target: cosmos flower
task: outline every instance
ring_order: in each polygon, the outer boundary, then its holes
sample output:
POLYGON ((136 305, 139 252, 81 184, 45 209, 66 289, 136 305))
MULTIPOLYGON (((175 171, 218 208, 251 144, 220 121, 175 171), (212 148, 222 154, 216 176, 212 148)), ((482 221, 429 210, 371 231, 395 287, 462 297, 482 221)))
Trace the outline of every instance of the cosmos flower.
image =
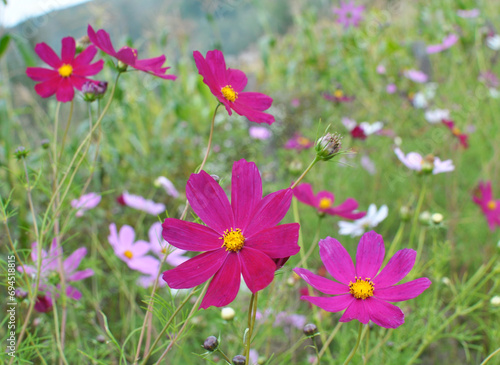
POLYGON ((425 118, 429 123, 433 124, 437 123, 442 122, 443 119, 449 119, 450 115, 449 110, 445 109, 433 109, 431 110, 427 110, 425 113, 425 118))
MULTIPOLYGON (((46 312, 52 309, 54 297, 58 296, 57 292, 60 288, 60 284, 54 285, 53 278, 59 278, 59 268, 58 259, 63 256, 63 251, 55 238, 51 244, 49 251, 41 250, 42 256, 42 260, 40 274, 40 281, 38 298, 35 304, 35 309, 40 312, 46 312)), ((80 247, 64 260, 63 265, 64 276, 67 283, 79 281, 94 275, 93 269, 87 269, 80 271, 76 271, 87 251, 86 247, 80 247)), ((83 294, 75 288, 66 284, 66 295, 71 298, 79 301, 83 294)), ((31 247, 31 259, 36 264, 38 257, 38 245, 35 241, 31 247)), ((37 273, 37 266, 24 265, 24 269, 28 275, 35 277, 37 273)), ((23 267, 18 265, 17 270, 23 273, 23 267)))
POLYGON ((486 218, 490 229, 492 232, 495 228, 495 226, 500 226, 500 200, 493 199, 491 181, 486 182, 479 182, 478 186, 475 190, 472 198, 475 203, 480 206, 486 218))
POLYGON ((159 187, 159 186, 163 187, 168 195, 174 198, 175 198, 179 197, 179 193, 176 189, 172 182, 167 178, 163 176, 159 176, 154 182, 155 186, 159 187))
POLYGON ((479 9, 473 8, 475 9, 468 9, 470 10, 463 9, 457 10, 457 14, 459 17, 466 18, 474 18, 478 17, 480 13, 479 9))
POLYGON ((340 1, 340 7, 332 9, 333 13, 337 15, 337 23, 342 24, 345 29, 349 28, 351 26, 357 27, 363 18, 364 5, 358 6, 352 1, 346 2, 340 1))
POLYGON ((379 121, 373 123, 363 122, 358 124, 356 121, 349 118, 342 118, 342 123, 350 132, 352 137, 358 139, 365 140, 368 136, 381 131, 383 127, 383 123, 379 121))
POLYGON ((121 196, 117 199, 120 204, 128 206, 133 208, 139 210, 146 212, 153 215, 157 215, 163 213, 166 208, 164 204, 160 203, 155 203, 154 201, 146 199, 141 196, 130 194, 125 190, 121 196))
POLYGON ((162 260, 167 253, 168 255, 165 261, 168 264, 173 267, 176 267, 189 259, 189 257, 183 256, 187 251, 175 248, 163 239, 162 234, 162 226, 160 222, 155 222, 150 228, 148 233, 151 250, 157 256, 162 260))
POLYGON ((460 144, 465 148, 468 148, 468 135, 464 133, 457 127, 456 127, 454 122, 450 120, 444 119, 443 118, 442 123, 449 128, 454 136, 459 139, 460 144))
POLYGON ((431 285, 431 281, 427 278, 420 278, 403 284, 397 285, 411 270, 415 263, 416 251, 409 249, 400 250, 392 257, 384 268, 380 271, 385 255, 385 249, 382 236, 371 230, 362 236, 358 245, 355 266, 348 252, 336 239, 329 237, 319 241, 320 256, 328 272, 336 281, 330 280, 314 274, 308 270, 296 267, 294 271, 310 285, 319 291, 332 296, 326 297, 302 296, 301 298, 329 312, 345 311, 339 321, 346 322, 356 319, 365 325, 370 321, 382 327, 389 328, 396 328, 404 324, 404 314, 400 308, 390 303, 405 301, 417 297, 431 285))
POLYGON ((406 155, 402 152, 400 148, 395 148, 394 151, 399 159, 404 164, 409 168, 416 171, 435 174, 454 171, 454 166, 452 160, 441 161, 438 157, 436 157, 429 155, 424 158, 419 154, 415 152, 411 152, 406 155))
POLYGON ((498 34, 491 34, 493 35, 489 35, 486 39, 486 45, 491 49, 495 51, 496 51, 500 50, 500 35, 498 34))
POLYGON ((426 50, 427 54, 429 54, 438 53, 450 48, 451 47, 457 42, 459 38, 457 34, 453 33, 449 34, 451 35, 446 36, 443 40, 441 44, 427 46, 426 50))
POLYGON ((365 216, 352 222, 339 221, 339 234, 344 235, 349 235, 353 237, 359 236, 363 234, 367 228, 374 228, 387 217, 388 213, 388 207, 385 205, 381 206, 378 210, 375 204, 371 204, 365 216))
POLYGON ((163 224, 163 238, 173 246, 190 251, 204 252, 173 269, 163 272, 163 278, 171 288, 178 289, 191 288, 210 280, 207 291, 199 308, 207 308, 211 306, 222 307, 232 302, 236 296, 240 287, 241 274, 250 292, 255 293, 263 289, 271 283, 277 266, 273 259, 279 259, 295 255, 300 249, 297 243, 298 239, 299 227, 297 223, 278 225, 289 209, 293 193, 290 188, 277 191, 262 198, 262 184, 259 171, 254 163, 241 160, 233 164, 230 204, 224 191, 216 181, 204 171, 190 176, 186 188, 187 198, 193 210, 207 226, 171 218, 167 218, 163 224))
POLYGON ((333 206, 335 199, 335 197, 333 193, 326 191, 319 191, 315 196, 311 185, 307 183, 302 183, 293 189, 294 196, 301 202, 316 208, 319 214, 326 214, 334 216, 335 215, 348 219, 358 219, 365 216, 367 212, 354 212, 358 207, 358 202, 352 198, 345 199, 347 200, 335 207, 333 206))
POLYGON ((255 126, 251 126, 249 129, 249 134, 251 138, 261 140, 266 140, 272 137, 272 133, 269 129, 265 127, 255 126))
POLYGON ((275 120, 273 115, 262 112, 271 106, 273 99, 265 94, 254 92, 242 92, 247 83, 247 76, 241 71, 236 69, 226 68, 224 56, 220 50, 213 50, 208 52, 205 59, 199 51, 193 51, 193 56, 199 73, 203 78, 204 83, 209 87, 213 95, 217 98, 220 103, 224 104, 229 115, 232 115, 232 109, 238 114, 244 116, 251 122, 272 124, 275 120))
POLYGON ((93 192, 84 195, 77 199, 72 200, 71 202, 71 206, 76 209, 77 209, 76 216, 79 217, 83 216, 84 212, 91 209, 95 208, 100 202, 101 200, 101 196, 93 192))
POLYGON ((376 72, 379 74, 385 74, 386 72, 386 68, 383 64, 379 64, 376 69, 376 72))
POLYGON ((478 80, 482 82, 489 88, 495 88, 499 86, 499 82, 498 78, 492 71, 488 70, 487 71, 481 72, 478 78, 478 80))
POLYGON ((300 133, 296 132, 291 139, 290 139, 285 143, 284 148, 287 149, 294 149, 299 151, 302 150, 310 148, 314 145, 313 141, 312 141, 305 137, 300 133))
POLYGON ((393 94, 397 92, 397 86, 395 84, 391 83, 386 86, 386 92, 389 94, 393 94))
POLYGON ((412 69, 404 71, 404 76, 410 80, 417 83, 426 83, 428 80, 428 76, 423 72, 418 70, 412 69))
POLYGON ((166 60, 165 55, 152 58, 139 60, 137 50, 129 47, 125 46, 116 51, 114 48, 108 33, 102 29, 95 32, 93 28, 88 24, 88 36, 91 42, 98 48, 107 54, 115 58, 119 61, 138 70, 154 75, 163 79, 174 80, 178 77, 174 75, 165 74, 170 67, 163 67, 166 60))
POLYGON ((103 67, 103 59, 94 63, 90 63, 98 51, 94 46, 89 46, 75 58, 76 47, 74 38, 70 37, 66 37, 62 39, 61 59, 46 43, 40 43, 36 45, 35 51, 40 58, 53 69, 37 67, 28 67, 25 74, 33 80, 41 82, 35 85, 35 90, 40 97, 46 98, 56 94, 56 99, 60 102, 67 102, 73 100, 74 96, 74 88, 81 90, 84 84, 89 81, 94 82, 96 81, 86 78, 100 72, 103 67))
POLYGON ((345 103, 353 101, 355 98, 352 96, 348 96, 344 94, 343 90, 339 89, 337 89, 332 93, 334 94, 327 93, 323 93, 323 98, 326 100, 331 101, 335 103, 345 103))

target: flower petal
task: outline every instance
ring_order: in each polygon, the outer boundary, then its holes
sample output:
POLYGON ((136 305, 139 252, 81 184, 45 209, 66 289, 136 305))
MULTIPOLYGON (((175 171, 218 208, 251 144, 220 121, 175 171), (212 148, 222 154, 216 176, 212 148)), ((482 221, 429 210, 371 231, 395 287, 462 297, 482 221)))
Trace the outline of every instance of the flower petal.
POLYGON ((227 229, 234 227, 233 215, 232 210, 227 197, 224 191, 216 181, 204 171, 199 172, 201 173, 191 175, 186 186, 186 196, 194 211, 202 221, 217 232, 221 234, 227 229))
POLYGON ((62 62, 55 52, 45 43, 40 43, 35 46, 35 51, 40 58, 47 64, 55 69, 58 69, 61 65, 62 62))
POLYGON ((253 109, 257 111, 262 111, 266 110, 272 106, 273 99, 267 95, 261 93, 255 92, 242 92, 238 94, 237 103, 241 103, 248 108, 253 109))
POLYGON ((366 304, 366 310, 368 311, 369 319, 379 326, 386 328, 396 328, 404 323, 404 314, 399 307, 396 306, 382 300, 380 300, 374 297, 370 297, 365 300, 366 304))
POLYGON ((38 67, 29 67, 26 69, 26 73, 28 77, 35 81, 47 81, 53 78, 55 78, 59 79, 59 74, 57 71, 50 69, 38 67))
POLYGON ((356 268, 357 276, 363 279, 368 278, 373 279, 379 271, 385 256, 385 249, 382 236, 373 231, 371 231, 364 234, 361 238, 357 248, 356 261, 356 268))
POLYGON ((248 225, 243 231, 244 236, 249 238, 256 233, 277 225, 285 216, 289 209, 291 201, 293 195, 292 190, 288 188, 266 195, 255 208, 252 214, 253 218, 248 225))
POLYGON ((84 256, 87 254, 87 250, 85 247, 81 247, 76 250, 65 260, 63 265, 64 267, 64 272, 69 275, 70 274, 74 272, 79 265, 84 256))
POLYGON ((254 293, 265 288, 271 283, 274 278, 274 273, 276 269, 276 263, 270 258, 266 254, 254 249, 245 247, 237 253, 240 261, 241 271, 246 284, 252 293, 254 293))
POLYGON ((305 300, 329 312, 338 312, 343 310, 350 306, 353 301, 355 300, 352 295, 348 294, 346 295, 342 295, 330 297, 321 297, 305 296, 301 296, 301 300, 305 300))
POLYGON ((80 66, 74 68, 74 75, 83 76, 91 76, 95 75, 101 71, 105 62, 102 59, 94 63, 86 65, 78 65, 80 66))
POLYGON ((222 52, 218 50, 207 51, 206 57, 206 61, 209 66, 210 67, 215 78, 222 87, 228 85, 227 72, 224 56, 222 52))
POLYGON ((258 250, 264 253, 271 258, 281 258, 295 255, 301 250, 297 243, 298 242, 299 230, 300 227, 298 223, 291 223, 276 226, 266 229, 250 237, 245 240, 245 247, 246 247, 258 250))
POLYGON ((311 185, 307 183, 302 183, 293 189, 293 193, 294 195, 297 199, 298 200, 303 203, 311 206, 316 207, 316 199, 314 195, 313 190, 311 185))
POLYGON ((397 252, 389 261, 385 267, 376 277, 372 279, 375 287, 376 288, 382 289, 395 284, 401 280, 410 272, 414 265, 416 257, 416 251, 411 249, 404 249, 397 252))
POLYGON ((399 285, 389 287, 381 289, 375 289, 374 294, 375 297, 382 300, 392 302, 396 302, 405 301, 417 297, 431 285, 431 281, 427 278, 420 278, 415 280, 399 285))
POLYGON ((194 60, 199 73, 203 78, 204 83, 209 87, 212 93, 216 96, 222 96, 220 89, 220 85, 217 79, 216 79, 212 70, 205 59, 199 51, 194 51, 193 54, 194 60))
POLYGON ((358 319, 361 323, 366 324, 369 322, 369 316, 367 310, 366 300, 356 299, 353 298, 353 300, 350 305, 339 320, 341 322, 348 322, 354 319, 358 319))
POLYGON ((188 222, 172 218, 167 218, 162 225, 163 229, 162 234, 163 238, 171 245, 184 250, 195 251, 211 251, 220 248, 223 242, 220 238, 220 235, 210 228, 196 223, 188 222))
POLYGON ((75 41, 73 37, 66 37, 61 40, 62 45, 61 56, 61 60, 63 64, 72 64, 74 59, 76 47, 76 45, 75 41))
POLYGON ((58 88, 61 78, 61 77, 57 75, 53 78, 35 85, 35 90, 40 97, 45 98, 49 97, 55 94, 58 88))
POLYGON ((131 226, 125 225, 123 226, 122 226, 119 232, 119 239, 118 244, 117 246, 124 249, 124 250, 129 249, 132 245, 134 241, 135 237, 135 232, 134 230, 131 226))
POLYGON ((236 92, 240 93, 245 87, 247 83, 247 78, 244 72, 240 71, 241 70, 233 69, 229 68, 227 71, 227 79, 228 85, 232 85, 231 86, 236 92))
POLYGON ((131 269, 143 273, 152 275, 157 274, 160 268, 160 262, 156 259, 150 256, 141 256, 143 257, 138 257, 130 260, 126 259, 124 260, 131 269))
POLYGON ((135 242, 131 248, 130 249, 132 252, 134 256, 139 257, 143 256, 149 251, 151 247, 150 243, 145 241, 140 240, 136 242, 135 242))
POLYGON ((234 216, 234 222, 237 228, 244 229, 247 225, 249 220, 253 217, 252 213, 255 207, 262 199, 262 183, 259 171, 256 164, 243 159, 234 163, 232 171, 231 204, 234 216))
POLYGON ((73 85, 71 81, 71 77, 63 77, 61 79, 56 92, 56 99, 61 102, 67 102, 73 100, 74 96, 74 90, 73 85))
POLYGON ((71 286, 67 286, 66 291, 66 296, 75 300, 80 300, 82 296, 81 292, 79 291, 75 288, 71 286))
POLYGON ((89 24, 88 26, 88 35, 91 42, 100 49, 111 56, 116 57, 116 52, 113 46, 108 33, 102 29, 97 31, 97 34, 94 30, 89 24))
POLYGON ((333 295, 345 294, 349 293, 349 287, 346 285, 338 283, 320 276, 313 273, 308 270, 301 268, 295 268, 293 271, 303 279, 310 285, 314 288, 323 293, 333 295))
POLYGON ((182 289, 191 288, 207 281, 219 270, 225 261, 228 254, 225 250, 222 249, 213 251, 203 253, 187 261, 173 269, 163 272, 163 278, 172 289, 182 289))
POLYGON ((350 281, 353 281, 356 274, 352 260, 346 249, 335 239, 327 236, 325 239, 319 241, 320 253, 321 260, 332 277, 343 284, 348 285, 350 281))
POLYGON ((73 62, 73 65, 74 69, 79 67, 80 66, 88 65, 90 63, 97 53, 97 49, 94 45, 90 45, 84 49, 81 53, 76 56, 73 62))
POLYGON ((265 123, 270 125, 275 122, 274 116, 268 113, 265 113, 249 107, 245 102, 246 99, 239 96, 234 103, 231 104, 232 109, 238 114, 246 117, 250 121, 258 123, 265 123))
POLYGON ((229 253, 226 257, 225 261, 218 272, 214 276, 200 305, 200 309, 205 309, 211 306, 221 307, 229 304, 234 300, 240 288, 241 273, 240 262, 237 255, 229 253))
POLYGON ((75 281, 79 281, 94 275, 95 274, 93 270, 91 269, 84 269, 86 270, 79 271, 74 273, 66 278, 66 279, 68 282, 75 281))

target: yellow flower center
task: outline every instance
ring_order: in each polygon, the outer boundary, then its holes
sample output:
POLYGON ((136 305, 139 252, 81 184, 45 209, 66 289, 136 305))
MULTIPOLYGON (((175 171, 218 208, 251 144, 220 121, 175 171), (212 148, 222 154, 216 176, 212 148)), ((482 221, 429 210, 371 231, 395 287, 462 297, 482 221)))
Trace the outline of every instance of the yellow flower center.
POLYGON ((164 248, 166 247, 162 248, 160 252, 163 254, 166 254, 167 252, 166 248, 164 248))
POLYGON ((63 64, 58 70, 59 74, 63 77, 67 77, 71 76, 72 72, 73 72, 73 68, 71 65, 67 64, 63 64))
POLYGON ((221 89, 222 95, 223 93, 224 98, 231 102, 233 102, 237 99, 238 93, 234 91, 234 90, 231 85, 227 85, 221 89))
POLYGON ((341 98, 345 95, 344 94, 342 90, 335 90, 334 92, 334 96, 337 98, 341 98))
POLYGON ((320 200, 319 207, 321 209, 326 209, 330 208, 332 204, 332 200, 328 198, 323 198, 320 200))
POLYGON ((299 144, 300 145, 305 146, 309 144, 309 139, 308 139, 305 137, 299 137, 297 140, 299 144))
POLYGON ((242 234, 240 229, 233 230, 233 228, 229 229, 225 231, 223 237, 219 237, 224 241, 222 246, 220 247, 226 247, 226 251, 230 251, 235 252, 241 250, 244 245, 245 238, 242 234))
POLYGON ((350 292, 355 298, 364 300, 369 297, 373 296, 374 289, 374 285, 370 278, 365 278, 365 280, 363 280, 357 277, 355 277, 356 281, 354 283, 352 282, 349 283, 349 290, 350 292))
POLYGON ((490 201, 489 201, 487 205, 488 209, 493 210, 495 210, 497 206, 496 202, 492 200, 490 201))
POLYGON ((454 134, 456 136, 460 136, 461 134, 461 130, 459 128, 455 127, 453 128, 452 129, 452 134, 454 134))
POLYGON ((126 250, 124 253, 124 256, 129 259, 132 259, 133 258, 133 254, 130 250, 126 250))

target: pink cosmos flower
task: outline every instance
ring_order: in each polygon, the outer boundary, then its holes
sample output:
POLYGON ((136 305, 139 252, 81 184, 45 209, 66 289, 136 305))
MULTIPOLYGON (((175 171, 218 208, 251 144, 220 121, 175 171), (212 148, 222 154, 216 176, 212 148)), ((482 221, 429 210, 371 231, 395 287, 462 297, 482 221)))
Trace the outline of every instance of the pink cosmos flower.
POLYGON ((450 120, 444 119, 441 122, 449 128, 454 136, 459 139, 460 144, 465 148, 468 148, 468 135, 464 133, 457 127, 456 127, 454 122, 450 120))
POLYGON ((109 227, 110 229, 110 235, 108 236, 108 240, 114 250, 116 255, 129 266, 130 269, 138 271, 142 273, 153 275, 158 273, 160 261, 150 256, 146 256, 150 249, 150 243, 141 240, 134 242, 135 236, 135 232, 133 228, 127 225, 122 226, 118 234, 116 226, 113 222, 109 227))
POLYGON ((336 89, 333 94, 327 93, 323 93, 323 98, 326 100, 331 101, 335 103, 345 103, 353 101, 356 97, 345 95, 343 91, 340 89, 336 89))
POLYGON ((358 207, 358 202, 352 198, 345 199, 347 200, 335 207, 333 205, 335 198, 333 193, 326 191, 319 191, 317 195, 314 195, 311 184, 303 183, 293 189, 294 196, 301 202, 316 208, 320 214, 336 215, 348 219, 358 219, 365 216, 367 212, 354 212, 358 207))
POLYGON ((386 72, 386 68, 383 64, 379 64, 376 69, 376 72, 379 74, 385 74, 386 72))
POLYGON ((500 200, 494 200, 492 194, 491 181, 486 182, 480 182, 473 195, 472 198, 475 203, 480 206, 486 218, 490 229, 492 232, 495 228, 495 226, 500 226, 500 200))
POLYGON ((193 51, 193 56, 199 73, 203 78, 204 83, 209 87, 212 93, 226 108, 229 115, 232 115, 232 109, 238 114, 244 116, 253 122, 270 124, 274 123, 275 119, 271 114, 262 112, 271 106, 273 99, 265 94, 254 92, 242 92, 247 83, 247 76, 241 71, 236 69, 226 68, 225 58, 220 50, 213 50, 208 52, 205 59, 199 51, 193 51))
MULTIPOLYGON (((42 292, 38 296, 37 301, 35 304, 35 309, 40 312, 46 312, 52 310, 53 298, 58 296, 57 292, 60 286, 54 286, 51 280, 52 277, 58 277, 59 273, 59 268, 58 259, 63 256, 63 250, 58 244, 55 238, 51 244, 50 248, 48 252, 42 249, 42 261, 40 273, 40 284, 38 290, 42 292)), ((88 250, 84 247, 80 247, 64 260, 63 265, 64 276, 67 283, 83 280, 94 275, 93 269, 87 269, 80 271, 75 271, 88 250)), ((76 288, 66 284, 66 295, 71 298, 79 301, 82 295, 76 288)), ((38 245, 35 241, 31 247, 31 259, 35 264, 38 259, 38 245)), ((37 272, 36 266, 24 265, 24 269, 28 275, 36 276, 37 272)), ((23 267, 18 265, 17 270, 23 273, 23 267)))
POLYGON ((163 278, 171 288, 178 289, 192 288, 212 279, 199 308, 207 308, 211 306, 222 307, 232 302, 238 293, 241 274, 250 291, 254 293, 263 289, 271 283, 277 266, 273 259, 279 259, 295 255, 300 249, 297 243, 299 228, 297 223, 278 225, 287 213, 291 202, 292 192, 290 188, 277 191, 262 198, 262 183, 259 171, 254 163, 241 160, 233 163, 231 193, 231 204, 222 188, 210 175, 203 171, 197 174, 192 174, 187 182, 186 191, 187 198, 194 211, 207 226, 171 218, 167 218, 163 224, 163 238, 173 246, 190 251, 204 252, 173 269, 163 272, 163 278))
POLYGON ((290 139, 285 143, 284 148, 287 149, 294 149, 299 151, 310 148, 315 144, 312 141, 305 137, 300 133, 296 132, 291 139, 290 139))
POLYGON ((164 79, 174 80, 178 77, 174 75, 166 74, 167 70, 171 67, 163 67, 166 60, 165 55, 152 58, 139 60, 137 50, 126 46, 123 47, 117 51, 115 51, 108 33, 102 29, 95 32, 93 28, 88 24, 88 36, 91 42, 98 48, 107 54, 128 65, 136 69, 164 79))
POLYGON ((145 199, 141 196, 130 194, 126 191, 117 199, 120 204, 128 206, 138 210, 144 211, 155 216, 164 212, 166 208, 164 204, 160 203, 155 203, 154 201, 145 199))
POLYGON ((474 18, 478 17, 480 13, 479 9, 473 8, 475 9, 468 9, 470 10, 463 9, 457 10, 457 14, 459 17, 466 18, 474 18))
POLYGON ((272 133, 269 129, 265 127, 255 126, 251 126, 249 129, 249 134, 251 138, 261 140, 266 140, 272 137, 272 133))
POLYGON ((358 124, 355 120, 348 118, 344 117, 342 120, 342 124, 348 129, 350 133, 353 138, 358 139, 364 140, 370 135, 376 133, 381 132, 383 127, 383 123, 379 121, 375 122, 371 124, 367 122, 363 122, 358 124))
POLYGON ((84 212, 91 209, 95 208, 100 202, 101 200, 101 196, 93 192, 84 195, 77 199, 72 200, 71 202, 71 206, 76 209, 77 209, 76 216, 79 217, 83 216, 84 212))
POLYGON ((423 72, 418 70, 410 69, 411 70, 407 70, 404 72, 404 76, 410 80, 415 82, 418 83, 424 83, 428 81, 428 76, 423 72))
POLYGON ((438 157, 435 157, 431 155, 423 157, 419 154, 415 152, 411 152, 406 155, 402 152, 400 148, 395 148, 394 151, 401 162, 411 169, 416 171, 420 171, 435 174, 454 171, 454 166, 452 160, 441 161, 438 157))
POLYGON ((427 278, 421 278, 399 285, 395 285, 400 281, 410 272, 414 265, 416 257, 416 251, 409 249, 400 250, 391 258, 385 267, 380 271, 385 255, 385 249, 382 236, 373 231, 364 234, 360 240, 357 250, 355 267, 346 249, 335 239, 328 237, 319 241, 320 256, 327 270, 336 281, 329 280, 302 268, 295 268, 294 271, 310 285, 319 291, 334 296, 326 297, 301 296, 301 298, 329 312, 345 311, 339 322, 348 322, 355 319, 366 325, 369 321, 386 328, 396 328, 404 323, 404 314, 401 309, 388 302, 396 302, 405 301, 417 297, 431 285, 431 281, 427 278))
POLYGON ((165 262, 171 266, 176 267, 181 264, 190 259, 189 257, 183 256, 187 251, 185 250, 178 249, 169 245, 169 243, 163 239, 162 234, 162 224, 159 222, 155 222, 151 227, 148 232, 150 245, 151 245, 151 251, 161 259, 167 254, 168 254, 165 262))
POLYGON ((498 78, 492 71, 488 70, 487 71, 481 72, 478 78, 478 80, 484 83, 489 88, 496 88, 499 86, 499 82, 498 78))
POLYGON ((94 46, 89 46, 75 58, 76 43, 73 37, 66 37, 61 40, 62 45, 61 58, 45 43, 36 44, 35 51, 40 58, 53 69, 37 67, 28 67, 25 74, 33 80, 41 82, 35 85, 35 90, 40 97, 46 98, 56 94, 56 99, 60 102, 67 102, 73 100, 74 96, 74 88, 81 90, 86 81, 95 82, 86 76, 92 76, 100 72, 103 67, 103 59, 94 63, 90 63, 98 51, 94 46))
POLYGON ((340 7, 332 9, 333 13, 338 16, 337 23, 342 24, 344 28, 348 28, 351 26, 357 27, 362 19, 363 17, 364 6, 358 6, 352 1, 346 2, 340 1, 340 7))
POLYGON ((397 86, 395 84, 391 83, 386 86, 386 92, 389 94, 394 94, 397 90, 397 86))
POLYGON ((442 43, 440 44, 427 46, 426 50, 427 54, 429 54, 438 53, 450 48, 451 47, 457 42, 459 38, 457 34, 453 33, 443 39, 442 43))
POLYGON ((173 183, 167 178, 163 176, 159 176, 155 181, 155 186, 159 186, 163 187, 168 195, 174 198, 175 198, 179 197, 179 193, 176 189, 173 183))

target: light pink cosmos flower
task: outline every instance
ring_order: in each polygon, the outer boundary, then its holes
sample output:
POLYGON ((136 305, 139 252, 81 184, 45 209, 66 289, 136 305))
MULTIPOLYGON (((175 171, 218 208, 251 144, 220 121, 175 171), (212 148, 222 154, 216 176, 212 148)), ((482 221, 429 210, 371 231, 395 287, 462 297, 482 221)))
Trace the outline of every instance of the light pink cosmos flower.
POLYGON ((149 230, 148 234, 151 247, 151 251, 162 260, 165 255, 168 254, 165 262, 171 266, 176 267, 181 264, 190 259, 190 257, 182 256, 188 251, 172 247, 168 242, 163 239, 162 234, 162 224, 159 222, 155 222, 149 230))
POLYGON ((379 74, 385 74, 386 72, 386 68, 383 64, 379 64, 376 69, 376 72, 379 74))
POLYGON ((478 186, 475 190, 473 194, 472 198, 475 203, 480 206, 486 218, 490 229, 492 232, 495 228, 495 226, 500 226, 500 200, 493 199, 491 181, 486 182, 479 182, 478 186))
POLYGON ((95 208, 100 202, 101 200, 101 196, 96 193, 93 192, 86 194, 77 199, 72 200, 71 202, 71 206, 76 209, 77 209, 76 216, 79 217, 83 216, 84 212, 91 209, 95 208))
POLYGON ((261 140, 266 140, 272 137, 272 133, 268 128, 264 127, 255 126, 251 126, 249 129, 249 134, 251 138, 261 140))
POLYGON ((395 84, 391 83, 386 86, 386 92, 389 94, 394 94, 397 90, 397 86, 395 84))
POLYGON ((333 13, 337 15, 337 23, 342 24, 345 29, 349 28, 351 26, 357 27, 363 18, 364 6, 358 6, 352 1, 346 2, 340 1, 340 7, 332 9, 333 13))
POLYGON ((434 174, 449 172, 453 171, 455 168, 453 164, 452 160, 441 161, 438 157, 430 156, 423 157, 419 154, 415 152, 411 152, 406 155, 398 147, 394 149, 394 151, 401 162, 411 169, 417 171, 428 172, 434 174))
POLYGON ((327 270, 336 281, 332 281, 299 267, 293 270, 310 285, 318 291, 333 296, 327 297, 301 296, 301 298, 329 312, 345 311, 339 321, 346 322, 356 319, 365 325, 370 321, 382 327, 389 328, 396 328, 404 324, 404 314, 401 309, 388 302, 396 302, 405 301, 417 297, 431 285, 431 281, 427 278, 421 278, 399 285, 395 285, 409 273, 415 264, 416 251, 409 249, 400 250, 392 257, 384 268, 380 271, 385 255, 385 248, 382 236, 372 230, 361 237, 357 250, 355 267, 348 252, 336 239, 329 237, 319 241, 320 256, 327 270))
POLYGON ((428 81, 428 76, 423 72, 418 70, 412 69, 404 71, 404 76, 410 80, 417 83, 424 83, 428 81))
POLYGON ((124 191, 122 195, 118 199, 121 204, 131 207, 135 209, 143 211, 153 215, 157 215, 163 213, 166 209, 165 205, 161 203, 157 203, 151 200, 146 199, 141 196, 129 194, 127 191, 124 191))
POLYGON ((85 50, 75 57, 76 47, 74 38, 70 37, 66 37, 61 40, 62 45, 61 58, 45 43, 36 44, 35 51, 40 58, 53 69, 37 67, 28 67, 25 74, 33 80, 41 82, 35 85, 35 90, 40 97, 46 98, 56 94, 56 99, 60 102, 67 102, 73 100, 74 96, 74 88, 81 90, 85 82, 97 82, 86 77, 96 75, 102 70, 104 61, 100 60, 94 63, 90 63, 98 51, 94 46, 89 46, 85 50))
POLYGON ((186 188, 186 196, 193 210, 207 226, 171 218, 167 218, 163 224, 163 238, 173 246, 190 251, 204 252, 173 269, 163 272, 163 278, 171 288, 178 289, 191 288, 211 280, 206 293, 199 308, 218 307, 226 306, 234 300, 240 287, 241 274, 250 292, 255 293, 263 289, 272 282, 277 265, 274 260, 282 259, 296 254, 300 249, 297 243, 298 239, 299 227, 297 223, 278 225, 289 209, 292 197, 291 189, 283 189, 262 197, 262 183, 259 171, 254 163, 241 160, 233 163, 231 193, 231 204, 220 185, 205 171, 190 176, 186 188))
MULTIPOLYGON (((53 298, 58 296, 57 292, 60 287, 59 285, 55 286, 51 283, 51 278, 59 276, 59 268, 58 259, 63 256, 63 251, 55 238, 51 244, 50 248, 48 252, 42 249, 42 260, 40 274, 40 280, 39 291, 40 291, 35 308, 38 312, 46 312, 52 310, 53 298)), ((63 265, 64 276, 67 283, 79 281, 94 275, 93 269, 87 269, 80 271, 75 271, 88 251, 85 247, 80 247, 64 260, 63 265)), ((81 292, 69 285, 66 285, 66 296, 79 301, 82 296, 81 292)), ((35 241, 31 247, 31 259, 35 264, 38 259, 38 245, 35 241)), ((37 273, 36 266, 24 265, 25 272, 29 275, 35 277, 37 273)), ((17 270, 23 273, 23 267, 18 265, 17 270)))
POLYGON ((484 83, 489 88, 497 88, 499 85, 499 81, 497 76, 491 70, 487 70, 485 71, 480 73, 478 80, 484 83))
POLYGON ((179 193, 176 189, 172 182, 167 178, 163 176, 159 176, 155 181, 155 185, 163 187, 168 195, 174 198, 175 198, 179 197, 179 193))
POLYGON ((273 115, 262 112, 271 107, 273 99, 265 94, 254 92, 243 92, 247 82, 247 76, 241 71, 236 69, 226 68, 226 65, 223 53, 218 50, 213 50, 208 52, 205 59, 199 51, 194 51, 193 55, 199 74, 203 77, 203 81, 210 89, 213 95, 217 98, 220 103, 224 104, 229 115, 232 115, 232 109, 238 114, 244 116, 251 122, 271 124, 276 120, 273 115))
POLYGON ((470 10, 463 9, 457 10, 457 14, 459 17, 466 18, 474 18, 478 17, 480 13, 479 9, 473 8, 475 9, 468 9, 470 10))
POLYGON ((284 148, 287 149, 296 149, 294 150, 300 151, 306 149, 311 148, 314 144, 311 140, 306 137, 304 137, 301 133, 297 132, 285 143, 284 148))
POLYGON ((135 236, 135 232, 133 228, 127 225, 122 226, 118 234, 116 226, 113 222, 109 227, 110 229, 110 235, 108 236, 108 240, 114 250, 116 255, 132 269, 147 274, 153 275, 158 274, 160 262, 155 258, 146 255, 151 249, 150 243, 140 240, 134 243, 135 236))
POLYGON ((443 119, 448 119, 450 118, 450 114, 449 110, 445 109, 431 109, 426 111, 424 115, 426 120, 430 123, 433 124, 437 123, 442 122, 443 119))
POLYGON ((357 201, 353 198, 349 198, 339 205, 335 207, 333 206, 335 199, 334 194, 328 191, 319 191, 315 196, 311 185, 307 183, 302 183, 293 189, 294 196, 302 203, 315 207, 320 214, 336 215, 348 219, 358 219, 365 216, 367 212, 359 212, 355 211, 359 206, 357 201))
POLYGON ((441 44, 427 46, 426 50, 427 54, 429 54, 438 53, 448 49, 454 45, 458 40, 459 38, 457 34, 453 33, 444 38, 441 44))

